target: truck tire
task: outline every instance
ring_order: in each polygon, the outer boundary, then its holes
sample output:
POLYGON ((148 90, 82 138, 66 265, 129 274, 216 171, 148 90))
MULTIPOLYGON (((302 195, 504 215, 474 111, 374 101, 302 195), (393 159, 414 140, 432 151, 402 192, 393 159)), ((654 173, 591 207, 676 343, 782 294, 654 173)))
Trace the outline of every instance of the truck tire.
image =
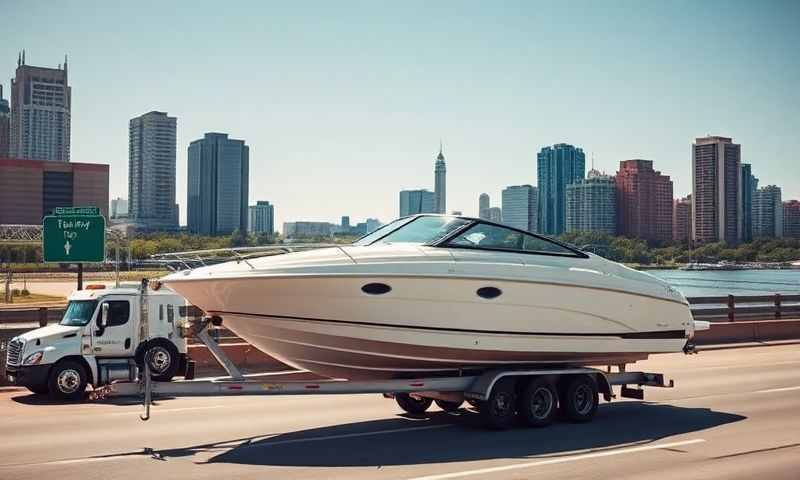
POLYGON ((534 377, 528 383, 525 389, 520 396, 518 402, 518 410, 521 418, 529 427, 543 427, 548 425, 553 422, 558 412, 558 396, 556 388, 551 382, 544 378, 538 378, 534 377))
POLYGON ((492 389, 488 399, 480 405, 479 412, 485 425, 491 429, 500 430, 508 429, 514 424, 516 417, 516 399, 517 395, 516 390, 516 382, 514 378, 503 378, 498 380, 492 389))
POLYGON ((83 398, 88 380, 86 371, 84 367, 80 362, 73 360, 64 360, 59 362, 51 369, 48 380, 48 392, 50 397, 55 400, 79 400, 83 398))
POLYGON ((151 374, 151 379, 155 381, 170 381, 176 374, 180 365, 180 358, 177 349, 172 343, 165 340, 157 339, 149 343, 149 347, 144 355, 144 361, 148 361, 151 374))
POLYGON ((415 398, 406 393, 399 393, 394 395, 397 403, 405 412, 413 414, 422 414, 432 405, 432 399, 428 398, 415 398))
POLYGON ((440 400, 436 399, 435 402, 437 406, 441 409, 446 412, 455 412, 460 409, 463 402, 448 401, 440 400))
POLYGON ((578 423, 582 423, 590 421, 595 414, 599 403, 598 388, 594 379, 587 375, 577 375, 573 377, 568 378, 560 399, 563 415, 567 420, 578 423))

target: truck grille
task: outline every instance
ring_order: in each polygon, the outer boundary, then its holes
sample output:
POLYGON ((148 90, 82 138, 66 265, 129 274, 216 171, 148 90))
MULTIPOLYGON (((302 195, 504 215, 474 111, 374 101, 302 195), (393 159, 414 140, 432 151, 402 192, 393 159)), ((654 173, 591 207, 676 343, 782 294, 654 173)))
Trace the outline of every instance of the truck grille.
POLYGON ((8 347, 6 364, 11 365, 17 366, 20 364, 23 347, 23 342, 19 340, 14 339, 9 342, 8 347))

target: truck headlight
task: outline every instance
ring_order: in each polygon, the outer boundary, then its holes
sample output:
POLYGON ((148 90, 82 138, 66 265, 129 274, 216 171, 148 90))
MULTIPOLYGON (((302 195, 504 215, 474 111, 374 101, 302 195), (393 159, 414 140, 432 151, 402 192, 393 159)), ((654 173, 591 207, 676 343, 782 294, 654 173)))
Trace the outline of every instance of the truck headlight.
POLYGON ((38 351, 26 357, 23 363, 23 365, 36 365, 40 363, 44 355, 44 351, 38 351))

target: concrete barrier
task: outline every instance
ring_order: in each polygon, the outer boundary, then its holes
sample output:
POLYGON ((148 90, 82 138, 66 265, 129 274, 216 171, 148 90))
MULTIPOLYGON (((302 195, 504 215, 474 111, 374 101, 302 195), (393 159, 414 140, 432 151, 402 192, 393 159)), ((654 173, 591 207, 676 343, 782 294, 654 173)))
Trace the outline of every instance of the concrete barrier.
POLYGON ((709 330, 698 332, 694 341, 699 345, 735 343, 800 339, 800 320, 763 320, 759 321, 713 322, 709 330))

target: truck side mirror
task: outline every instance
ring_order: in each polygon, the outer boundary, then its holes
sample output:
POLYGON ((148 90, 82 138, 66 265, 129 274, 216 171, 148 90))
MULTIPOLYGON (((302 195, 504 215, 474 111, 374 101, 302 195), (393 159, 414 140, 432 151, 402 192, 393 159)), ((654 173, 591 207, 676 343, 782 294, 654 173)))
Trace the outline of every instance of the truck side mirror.
POLYGON ((109 308, 109 304, 104 302, 101 306, 101 314, 99 320, 98 325, 101 329, 107 327, 109 308))

